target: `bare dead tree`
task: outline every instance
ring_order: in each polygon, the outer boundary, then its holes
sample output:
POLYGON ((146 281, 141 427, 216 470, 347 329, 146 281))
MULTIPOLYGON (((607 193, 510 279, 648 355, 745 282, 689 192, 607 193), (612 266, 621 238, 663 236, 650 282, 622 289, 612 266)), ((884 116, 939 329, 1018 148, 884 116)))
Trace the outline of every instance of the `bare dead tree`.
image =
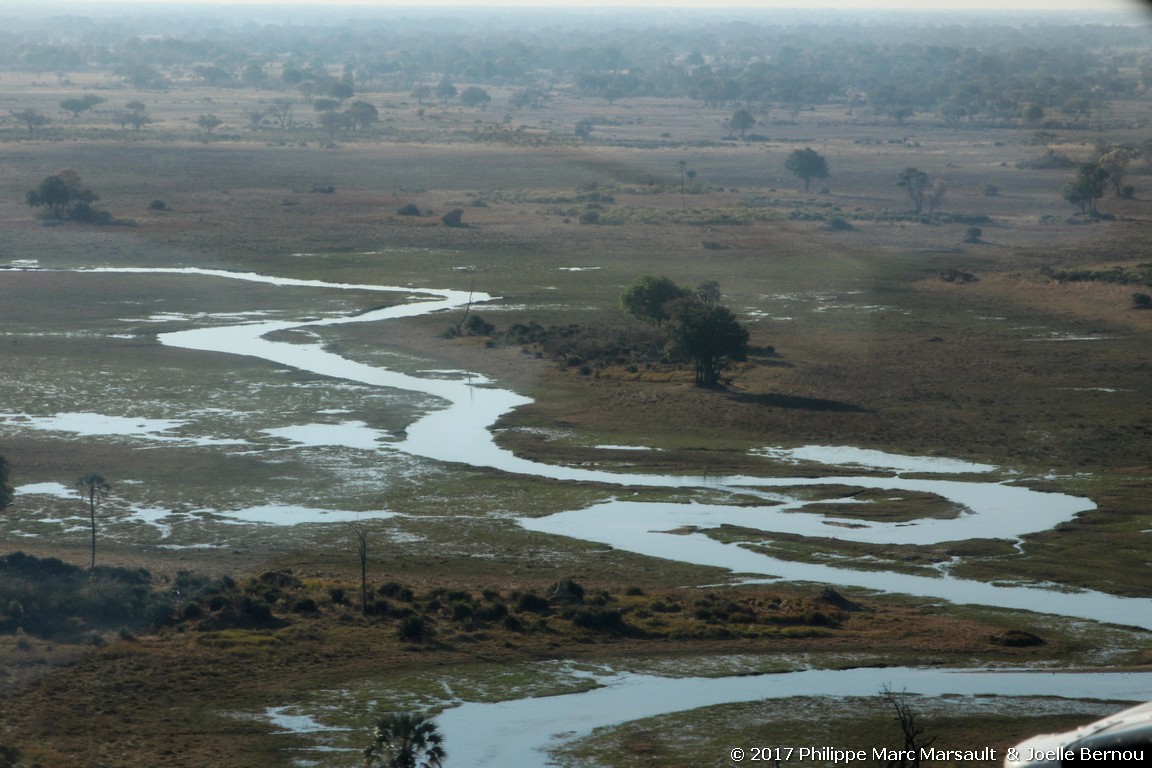
POLYGON ((466 304, 464 313, 454 327, 456 337, 457 336, 461 335, 463 325, 469 315, 473 301, 473 297, 475 284, 475 280, 473 279, 470 286, 468 302, 466 304))
POLYGON ((903 746, 898 758, 886 762, 886 768, 919 768, 921 760, 921 750, 929 747, 936 741, 937 736, 928 737, 924 735, 924 728, 917 721, 917 715, 909 700, 909 695, 906 690, 896 693, 886 683, 880 690, 879 694, 884 702, 893 707, 902 732, 903 746))
POLYGON ((367 601, 367 585, 366 570, 368 555, 368 536, 367 529, 361 525, 353 526, 353 533, 356 540, 357 551, 360 562, 361 578, 361 607, 362 615, 367 615, 368 610, 367 601))

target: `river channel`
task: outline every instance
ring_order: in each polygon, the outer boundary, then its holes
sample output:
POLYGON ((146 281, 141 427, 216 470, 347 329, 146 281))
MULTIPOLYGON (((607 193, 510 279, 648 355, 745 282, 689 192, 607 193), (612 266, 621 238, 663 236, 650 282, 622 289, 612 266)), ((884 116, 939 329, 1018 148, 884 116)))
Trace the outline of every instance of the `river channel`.
POLYGON ((924 596, 959 603, 974 603, 1152 628, 1152 600, 1118 597, 1091 591, 1067 592, 1035 587, 1005 586, 953 578, 944 573, 937 577, 847 569, 825 564, 786 561, 732 544, 719 543, 700 533, 685 535, 662 533, 691 526, 706 529, 726 524, 767 531, 885 544, 930 544, 974 538, 1017 539, 1026 534, 1046 530, 1095 507, 1089 499, 1033 490, 1000 482, 889 476, 763 478, 747 476, 651 475, 552 465, 524 459, 496 445, 491 428, 504 413, 530 402, 529 398, 497 386, 480 375, 462 373, 456 379, 419 377, 352 361, 314 344, 289 343, 264 338, 274 331, 350 323, 376 322, 437 312, 492 299, 485 293, 332 283, 215 270, 209 269, 101 269, 105 272, 199 274, 208 279, 240 279, 290 286, 368 290, 429 297, 350 317, 305 321, 272 321, 227 325, 158 335, 162 343, 187 349, 251 356, 325 376, 376 386, 409 390, 436 397, 445 404, 408 425, 405 438, 384 448, 434 460, 460 463, 560 481, 606 483, 623 487, 696 488, 744 493, 759 492, 773 503, 760 507, 708 504, 641 503, 613 497, 591 507, 519 521, 527 529, 594 541, 641 554, 724 568, 753 577, 819 582, 924 596), (933 493, 960 506, 966 512, 952 519, 923 519, 908 523, 876 523, 830 528, 823 515, 799 513, 805 502, 775 493, 772 489, 820 485, 848 485, 862 488, 933 493))
MULTIPOLYGON (((907 457, 879 457, 872 467, 858 457, 854 463, 869 470, 888 464, 896 468, 889 472, 824 478, 790 477, 655 475, 543 464, 519 457, 497 445, 491 428, 502 415, 531 401, 476 374, 415 376, 349 360, 317 344, 276 341, 265 337, 275 331, 351 323, 384 322, 491 300, 490 295, 390 286, 353 285, 200 269, 107 268, 105 273, 201 275, 206 280, 247 280, 276 285, 387 292, 406 297, 406 303, 353 316, 315 320, 249 322, 158 334, 162 344, 193 350, 250 356, 328 377, 422 393, 439 399, 444 405, 410 423, 402 439, 379 447, 437 461, 454 462, 551 480, 617 485, 621 492, 589 507, 518 521, 526 529, 597 542, 644 555, 727 568, 747 579, 781 579, 849 586, 1152 628, 1152 600, 1021 586, 1002 586, 953 578, 946 573, 930 577, 785 561, 698 533, 684 535, 666 532, 691 526, 704 530, 726 524, 760 530, 874 543, 925 544, 974 538, 1012 539, 1049 529, 1095 507, 1089 499, 1032 490, 1003 482, 970 480, 980 467, 963 467, 965 480, 948 478, 948 465, 915 461, 901 469, 907 457), (901 524, 869 523, 830 528, 825 516, 804 512, 805 501, 787 496, 783 489, 823 485, 934 493, 965 510, 953 519, 923 519, 901 524), (764 498, 764 506, 629 501, 629 495, 636 487, 702 489, 764 498)), ((643 675, 604 675, 595 691, 550 699, 464 705, 444 712, 440 718, 449 743, 471 750, 470 765, 521 768, 542 764, 539 751, 561 721, 579 731, 628 719, 709 704, 785 695, 869 695, 883 682, 929 694, 1015 693, 1022 695, 1076 695, 1136 700, 1147 696, 1147 675, 1104 674, 1083 676, 902 670, 811 672, 743 678, 675 679, 643 675)))

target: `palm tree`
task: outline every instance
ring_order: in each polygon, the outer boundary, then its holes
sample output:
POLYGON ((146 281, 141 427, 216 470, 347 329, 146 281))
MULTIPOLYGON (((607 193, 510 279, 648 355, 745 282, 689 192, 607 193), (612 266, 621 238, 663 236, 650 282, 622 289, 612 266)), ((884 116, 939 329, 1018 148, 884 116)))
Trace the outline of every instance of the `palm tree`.
POLYGON ((90 570, 94 569, 96 553, 96 508, 107 496, 111 489, 111 487, 100 473, 90 473, 76 480, 76 487, 81 496, 87 503, 89 508, 91 528, 91 561, 90 570))
POLYGON ((379 720, 374 731, 375 742, 364 751, 365 767, 375 766, 379 758, 385 768, 442 768, 446 755, 442 745, 443 739, 433 721, 421 715, 412 713, 394 713, 386 715, 379 720))

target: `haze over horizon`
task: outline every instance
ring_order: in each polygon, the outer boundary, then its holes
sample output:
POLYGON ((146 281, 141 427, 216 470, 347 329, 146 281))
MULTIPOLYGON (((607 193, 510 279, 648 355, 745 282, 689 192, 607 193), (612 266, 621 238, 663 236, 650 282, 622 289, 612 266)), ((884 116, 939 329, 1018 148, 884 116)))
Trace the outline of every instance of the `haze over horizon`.
MULTIPOLYGON (((247 6, 310 6, 316 8, 364 7, 382 10, 440 8, 477 9, 488 7, 555 10, 662 8, 711 10, 818 10, 822 9, 932 12, 951 11, 994 11, 1079 12, 1086 13, 1137 11, 1149 9, 1149 4, 1132 0, 1097 0, 1090 9, 1079 0, 943 0, 929 4, 921 0, 815 0, 808 2, 793 0, 675 0, 530 0, 485 0, 478 2, 455 0, 337 0, 331 3, 320 0, 116 0, 72 0, 58 4, 73 9, 79 6, 192 6, 239 8, 247 6)), ((41 3, 22 3, 24 7, 46 7, 41 3)))

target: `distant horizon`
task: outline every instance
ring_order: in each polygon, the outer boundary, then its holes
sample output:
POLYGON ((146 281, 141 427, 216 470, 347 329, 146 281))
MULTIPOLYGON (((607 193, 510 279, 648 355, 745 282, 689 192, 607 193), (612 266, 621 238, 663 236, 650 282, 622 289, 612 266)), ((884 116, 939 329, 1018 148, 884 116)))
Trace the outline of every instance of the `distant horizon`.
POLYGON ((664 8, 682 10, 732 11, 749 10, 769 11, 776 10, 799 11, 841 10, 890 12, 905 11, 926 14, 949 12, 1070 12, 1086 14, 1149 10, 1149 3, 1135 0, 1099 0, 1090 8, 1086 8, 1082 0, 942 0, 929 4, 921 0, 815 0, 809 4, 796 0, 668 0, 502 0, 485 0, 481 3, 456 0, 337 0, 333 3, 322 0, 68 0, 68 2, 20 3, 17 7, 48 9, 57 4, 74 10, 81 6, 102 7, 126 6, 211 7, 237 11, 247 7, 265 9, 277 6, 323 9, 359 8, 382 10, 413 10, 436 9, 477 10, 484 8, 516 8, 528 10, 568 10, 613 9, 622 11, 664 8))

